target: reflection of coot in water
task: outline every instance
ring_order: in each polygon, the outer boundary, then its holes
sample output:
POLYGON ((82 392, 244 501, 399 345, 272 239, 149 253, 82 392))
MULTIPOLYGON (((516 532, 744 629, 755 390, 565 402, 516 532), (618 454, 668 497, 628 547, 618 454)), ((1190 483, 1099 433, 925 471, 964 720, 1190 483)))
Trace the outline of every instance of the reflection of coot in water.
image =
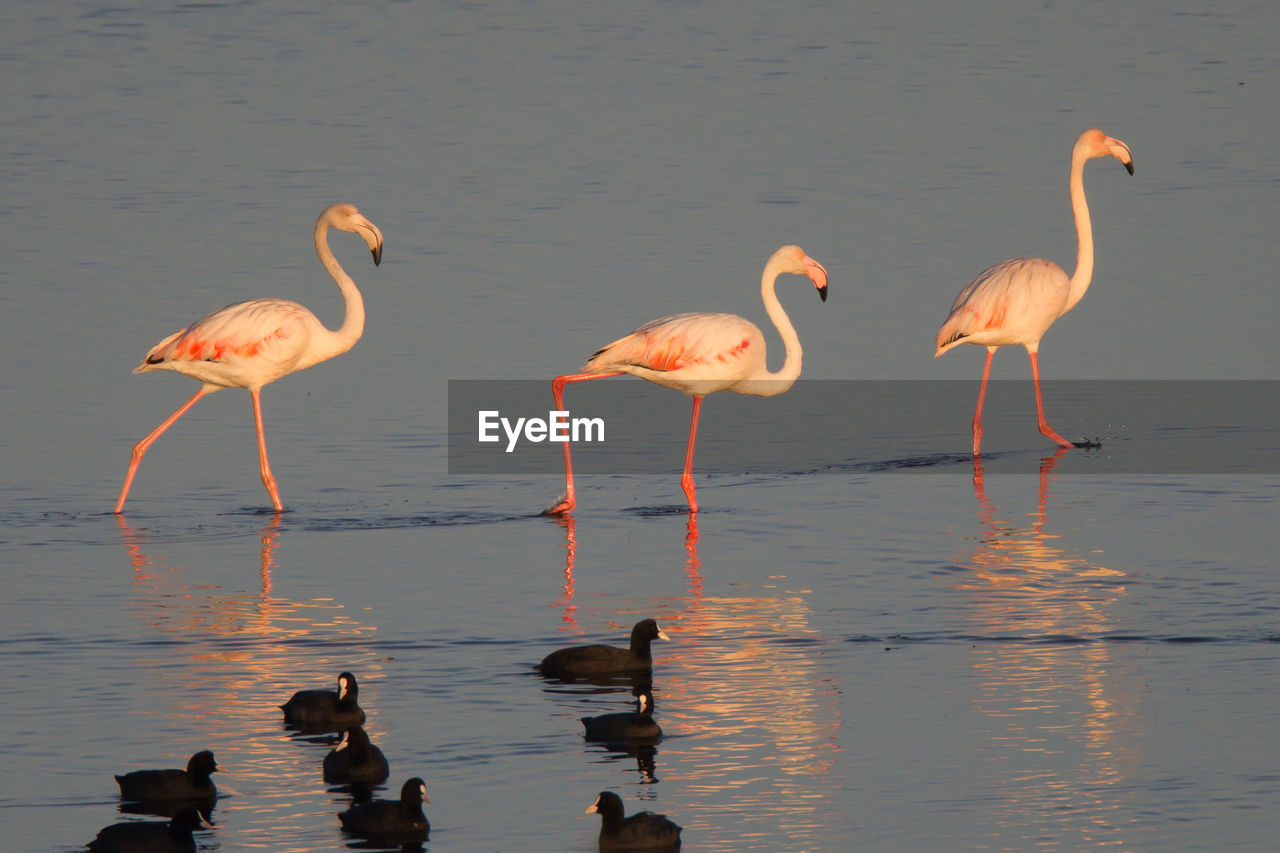
POLYGON ((303 729, 313 731, 331 731, 360 726, 365 721, 365 714, 358 704, 358 685, 354 676, 349 672, 343 672, 338 677, 338 691, 306 690, 297 692, 281 707, 286 722, 303 729))
POLYGON ((168 822, 138 821, 119 823, 103 828, 87 846, 92 853, 192 853, 196 849, 192 831, 204 825, 197 810, 192 806, 181 811, 168 822))
POLYGON ((653 706, 651 693, 646 690, 640 690, 637 695, 638 709, 634 712, 622 712, 582 718, 586 740, 599 741, 654 740, 662 737, 662 730, 652 718, 653 706))
POLYGON ((323 758, 323 778, 326 783, 360 782, 375 783, 385 780, 389 774, 388 762, 380 749, 372 743, 363 728, 357 727, 344 731, 341 742, 323 758))
POLYGON ((404 783, 399 801, 377 800, 367 803, 356 805, 338 815, 345 831, 375 839, 408 842, 426 840, 430 826, 422 808, 423 801, 428 802, 424 780, 414 777, 404 783))
POLYGON ((216 797, 216 788, 209 775, 218 770, 212 751, 204 750, 191 756, 185 769, 141 770, 115 776, 123 798, 129 800, 206 799, 216 797))
POLYGON ((598 812, 604 820, 599 837, 600 850, 660 849, 675 849, 679 847, 682 828, 662 815, 643 811, 626 818, 622 801, 614 792, 603 791, 585 813, 598 812))
POLYGON ((591 645, 566 648, 553 652, 535 667, 545 676, 559 678, 652 670, 650 646, 653 639, 669 640, 668 636, 660 630, 655 620, 645 619, 635 625, 631 634, 630 647, 626 649, 603 645, 591 645))
POLYGON ((656 758, 658 751, 655 745, 656 740, 638 740, 618 740, 599 743, 599 748, 604 755, 599 759, 600 763, 622 762, 625 766, 627 758, 634 759, 640 782, 647 784, 656 784, 659 780, 656 776, 656 758))

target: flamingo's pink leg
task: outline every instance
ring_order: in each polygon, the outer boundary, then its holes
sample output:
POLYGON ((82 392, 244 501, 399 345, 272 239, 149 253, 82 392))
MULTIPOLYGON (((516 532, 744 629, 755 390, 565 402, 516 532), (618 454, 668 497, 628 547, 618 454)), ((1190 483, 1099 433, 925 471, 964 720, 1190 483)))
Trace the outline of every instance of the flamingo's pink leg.
POLYGON ((131 459, 123 485, 113 512, 117 515, 121 513, 135 475, 142 459, 149 448, 165 431, 183 415, 200 399, 217 388, 202 387, 185 403, 180 407, 148 435, 134 446, 131 455, 131 459))
POLYGON ((270 469, 266 448, 265 435, 261 411, 260 394, 260 389, 251 389, 251 394, 257 438, 262 481, 270 496, 275 510, 279 512, 283 510, 283 505, 279 496, 275 479, 270 469))
POLYGON ((695 494, 695 488, 692 475, 692 470, 697 428, 702 400, 702 397, 694 397, 685 461, 681 482, 682 488, 689 502, 691 512, 698 512, 698 507, 695 494))
POLYGON ((1075 446, 1066 440, 1053 430, 1046 420, 1043 408, 1038 363, 1038 353, 1034 351, 1029 351, 1029 355, 1031 364, 1034 384, 1039 431, 1044 435, 1064 448, 1071 448, 1075 446))
POLYGON ((981 417, 992 360, 995 352, 995 348, 988 348, 980 389, 975 412, 972 422, 972 441, 973 455, 978 456, 980 452, 980 444, 983 431, 981 423, 981 417))
MULTIPOLYGON (((544 510, 543 515, 565 515, 576 507, 576 502, 569 442, 565 441, 562 445, 565 467, 565 476, 566 482, 565 493, 556 503, 544 510)), ((557 411, 564 411, 563 391, 565 384, 620 375, 617 371, 609 373, 586 373, 558 376, 553 379, 553 397, 557 411)))

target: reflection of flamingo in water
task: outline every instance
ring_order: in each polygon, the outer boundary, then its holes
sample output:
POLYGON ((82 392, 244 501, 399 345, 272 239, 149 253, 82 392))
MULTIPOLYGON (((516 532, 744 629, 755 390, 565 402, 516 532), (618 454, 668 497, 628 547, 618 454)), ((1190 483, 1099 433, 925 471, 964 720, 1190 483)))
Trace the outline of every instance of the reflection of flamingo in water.
POLYGON ((1072 830, 1095 845, 1105 838, 1117 806, 1106 786, 1125 781, 1127 756, 1140 748, 1142 719, 1128 704, 1144 693, 1117 663, 1105 638, 1112 628, 1108 606, 1124 592, 1124 573, 1095 564, 1092 555, 1071 554, 1049 526, 1049 488, 1053 470, 1067 449, 1062 448, 1040 462, 1036 506, 1029 523, 999 518, 1000 507, 990 500, 981 460, 974 458, 973 485, 980 523, 976 547, 956 559, 972 579, 956 585, 969 599, 967 607, 978 633, 993 642, 967 643, 974 659, 974 710, 990 720, 976 728, 990 739, 982 746, 992 762, 973 781, 994 788, 989 798, 1007 826, 1034 826, 1038 835, 1047 832, 1045 821, 1057 821, 1054 837, 1069 838, 1072 830), (1041 766, 1045 753, 1081 749, 1081 760, 1041 766), (1037 774, 1009 774, 1009 768, 1025 758, 1036 762, 1037 774))
MULTIPOLYGON (((323 678, 348 667, 361 674, 367 684, 375 683, 383 671, 380 656, 367 644, 377 627, 355 620, 341 602, 330 598, 294 600, 272 594, 272 576, 288 549, 279 512, 248 527, 214 533, 229 560, 226 577, 207 565, 197 575, 175 551, 189 543, 183 538, 130 527, 124 515, 115 516, 133 570, 126 612, 136 617, 139 641, 131 655, 126 704, 116 711, 155 719, 160 726, 137 725, 125 732, 121 748, 128 748, 128 731, 144 732, 148 741, 160 737, 146 753, 153 756, 165 742, 166 721, 180 719, 216 750, 221 765, 235 768, 236 809, 245 809, 244 825, 266 826, 279 817, 280 797, 310 789, 320 782, 321 743, 305 740, 292 747, 289 732, 262 722, 278 718, 281 686, 297 683, 302 672, 323 678), (252 577, 260 574, 260 589, 252 577)), ((188 742, 163 747, 170 755, 188 750, 188 742)), ((370 731, 377 738, 376 717, 370 731)), ((224 837, 223 847, 237 843, 224 837)))
POLYGON ((1092 128, 1082 133, 1073 146, 1069 176, 1070 198, 1078 239, 1077 267, 1070 279, 1058 264, 1039 258, 1016 258, 1005 260, 981 273, 962 290, 937 335, 935 358, 961 343, 985 346, 987 353, 979 396, 972 423, 973 453, 978 455, 982 433, 981 415, 992 359, 997 348, 1003 345, 1024 345, 1029 355, 1034 383, 1039 431, 1066 449, 1074 446, 1051 428, 1044 415, 1038 366, 1038 346, 1043 335, 1057 318, 1071 310, 1083 297, 1090 284, 1095 259, 1090 216, 1083 187, 1083 168, 1088 159, 1109 155, 1115 157, 1133 174, 1132 158, 1127 144, 1092 128))
POLYGON ((984 529, 980 547, 964 560, 986 583, 1009 588, 1038 588, 1043 584, 1050 584, 1060 576, 1069 576, 1072 581, 1091 576, 1106 577, 1122 576, 1119 572, 1093 565, 1082 557, 1071 555, 1056 545, 1058 535, 1047 532, 1049 487, 1050 477, 1059 460, 1070 448, 1059 448, 1053 455, 1042 459, 1039 468, 1039 486, 1037 494, 1037 508, 1030 528, 1017 526, 995 518, 998 507, 989 500, 986 490, 985 471, 979 458, 973 459, 973 485, 979 508, 979 517, 984 529))
POLYGON ((687 519, 686 526, 685 546, 686 550, 686 572, 690 594, 696 599, 701 597, 703 580, 699 570, 702 564, 699 557, 698 548, 699 534, 696 513, 690 512, 687 519))
MULTIPOLYGON (((760 591, 707 596, 705 589, 698 513, 687 513, 683 542, 687 594, 654 599, 661 607, 660 620, 673 626, 673 643, 662 648, 661 660, 655 664, 653 688, 663 730, 674 737, 661 748, 684 756, 694 769, 691 784, 713 790, 722 783, 727 766, 755 761, 783 768, 777 785, 759 800, 747 793, 739 802, 739 808, 785 814, 796 844, 810 837, 818 847, 828 824, 822 816, 835 803, 831 793, 842 785, 838 763, 841 721, 840 694, 814 643, 777 643, 778 638, 817 638, 805 590, 783 590, 770 585, 760 591), (712 756, 686 734, 713 729, 737 747, 712 756)), ((656 757, 651 746, 612 755, 635 755, 643 783, 656 782, 656 757)), ((568 514, 556 520, 565 526, 567 540, 565 578, 574 577, 577 551, 576 526, 568 514)), ((575 617, 595 619, 614 603, 610 597, 585 597, 575 617)), ((553 693, 565 706, 565 717, 575 725, 581 710, 580 695, 557 688, 553 693)), ((607 615, 620 626, 632 613, 614 610, 607 615)), ((556 604, 574 603, 571 584, 556 604)), ((670 515, 658 515, 649 520, 666 528, 670 515)))
POLYGON ((336 332, 328 329, 309 310, 296 302, 272 298, 257 299, 226 306, 155 344, 134 373, 165 369, 183 373, 203 383, 194 395, 133 448, 130 464, 113 512, 121 513, 139 464, 150 446, 202 397, 228 387, 245 387, 251 394, 258 444, 261 478, 276 511, 284 509, 268 461, 260 400, 261 387, 285 375, 317 364, 349 350, 362 335, 365 316, 361 294, 335 258, 328 244, 327 231, 332 227, 360 235, 370 248, 375 265, 380 263, 383 239, 380 231, 351 204, 335 204, 323 210, 315 225, 314 241, 317 254, 341 291, 347 308, 344 322, 336 332))
MULTIPOLYGON (((163 578, 163 573, 152 574, 148 568, 158 560, 144 552, 143 548, 147 541, 145 536, 129 525, 122 515, 117 514, 115 518, 135 573, 135 583, 153 583, 163 578)), ((259 554, 259 567, 262 599, 266 601, 272 589, 272 570, 275 566, 274 552, 278 548, 282 515, 276 511, 263 526, 260 533, 261 548, 259 554)))
MULTIPOLYGON (((786 356, 782 368, 776 373, 767 370, 764 336, 756 325, 737 315, 709 313, 681 314, 654 320, 598 351, 588 360, 581 373, 558 376, 553 381, 553 396, 558 410, 564 411, 563 390, 566 384, 628 373, 693 397, 692 413, 681 484, 692 511, 698 510, 692 473, 692 465, 701 400, 706 395, 723 389, 758 396, 772 396, 786 392, 801 374, 802 354, 799 338, 775 294, 776 279, 783 273, 803 274, 812 280, 824 302, 827 294, 827 270, 797 246, 783 246, 768 260, 762 275, 761 290, 766 311, 783 340, 786 356)), ((576 505, 569 442, 562 443, 567 484, 564 496, 545 513, 554 515, 570 512, 576 505)))
POLYGON ((576 528, 576 520, 570 513, 555 518, 555 522, 564 527, 566 540, 563 594, 552 606, 562 605, 564 609, 562 620, 571 632, 577 634, 585 633, 579 628, 575 615, 578 606, 573 602, 574 592, 574 573, 577 549, 576 528))
MULTIPOLYGON (((585 633, 578 625, 576 614, 578 607, 574 602, 575 584, 575 571, 577 551, 576 520, 572 514, 565 513, 552 519, 565 529, 566 549, 562 595, 550 606, 561 606, 564 610, 562 620, 573 634, 585 633)), ((696 598, 702 595, 702 578, 699 572, 701 564, 698 555, 698 530, 696 513, 689 512, 686 524, 685 546, 686 550, 686 573, 690 597, 696 598)))
POLYGON ((158 634, 178 633, 190 638, 235 638, 234 650, 211 654, 209 640, 193 643, 191 665, 177 668, 163 666, 155 677, 162 680, 177 678, 176 688, 151 685, 163 705, 200 718, 213 734, 269 712, 278 684, 295 682, 302 664, 320 671, 336 671, 348 666, 363 673, 378 668, 370 653, 345 651, 340 659, 315 659, 307 652, 300 656, 298 640, 337 635, 342 645, 368 637, 373 628, 347 617, 341 604, 332 600, 296 601, 272 596, 273 576, 281 533, 281 513, 274 513, 261 528, 257 556, 260 587, 257 591, 230 592, 220 585, 203 585, 193 582, 185 569, 148 548, 149 535, 129 526, 122 515, 115 516, 133 568, 134 608, 145 630, 158 634), (179 698, 189 690, 197 697, 179 698))

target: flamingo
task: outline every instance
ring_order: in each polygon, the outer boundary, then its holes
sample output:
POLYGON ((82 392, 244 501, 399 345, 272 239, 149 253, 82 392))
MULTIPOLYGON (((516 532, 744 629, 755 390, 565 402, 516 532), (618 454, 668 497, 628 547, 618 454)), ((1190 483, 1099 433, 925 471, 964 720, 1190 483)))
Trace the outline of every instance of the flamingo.
POLYGON ((365 317, 362 297, 349 275, 341 267, 329 246, 327 232, 331 227, 360 235, 370 249, 375 265, 380 264, 383 242, 381 231, 351 204, 334 204, 323 210, 315 224, 314 243, 318 256, 343 295, 346 309, 344 320, 336 332, 325 327, 307 308, 295 302, 274 298, 262 298, 233 304, 212 313, 155 344, 133 373, 171 369, 202 382, 201 388, 161 424, 133 447, 129 468, 113 512, 121 513, 139 464, 150 446, 200 399, 223 388, 242 387, 251 393, 262 481, 277 512, 284 509, 269 465, 259 396, 263 386, 291 372, 301 370, 348 351, 362 335, 365 317))
MULTIPOLYGON (((767 370, 766 347, 762 332, 755 324, 737 315, 717 313, 687 313, 661 318, 645 324, 593 354, 578 374, 557 376, 553 381, 553 395, 557 410, 564 410, 563 389, 569 383, 596 379, 627 373, 682 392, 694 399, 681 484, 692 512, 698 512, 692 468, 698 420, 703 396, 721 390, 766 397, 783 393, 792 386, 801 373, 802 351, 797 333, 775 295, 776 279, 783 273, 804 275, 812 281, 824 303, 827 297, 827 269, 795 245, 778 248, 765 265, 761 281, 761 293, 767 315, 777 328, 785 348, 785 362, 777 373, 767 370)), ((562 516, 576 506, 570 450, 567 442, 563 444, 566 481, 565 495, 544 513, 562 516)))
POLYGON ((975 414, 972 421, 973 453, 978 456, 982 434, 981 415, 992 359, 998 346, 1019 344, 1027 348, 1034 382, 1039 432, 1066 449, 1077 446, 1061 437, 1045 420, 1038 367, 1038 345, 1043 336, 1056 319, 1071 310, 1083 297, 1090 284, 1095 259, 1090 217, 1083 186, 1083 167, 1089 159, 1110 155, 1120 161, 1132 176, 1134 169, 1129 145, 1094 128, 1083 132, 1073 145, 1069 177, 1070 198, 1078 239, 1077 267, 1070 279, 1058 264, 1041 258, 1013 258, 1000 262, 981 273, 960 292, 937 335, 935 358, 962 343, 985 346, 987 353, 975 414))

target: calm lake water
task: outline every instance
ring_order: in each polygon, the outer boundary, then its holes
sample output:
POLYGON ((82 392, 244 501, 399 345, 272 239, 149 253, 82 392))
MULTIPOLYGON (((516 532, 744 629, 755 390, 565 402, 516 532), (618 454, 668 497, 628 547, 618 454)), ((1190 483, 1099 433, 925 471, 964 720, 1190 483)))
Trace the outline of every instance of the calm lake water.
MULTIPOLYGON (((1189 14, 1158 4, 688 4, 122 4, 15 2, 0 9, 5 200, 0 210, 2 620, 0 666, 9 712, 0 798, 0 835, 7 850, 72 851, 123 816, 112 775, 215 751, 222 795, 199 850, 347 850, 336 816, 351 799, 320 779, 327 742, 286 731, 277 708, 295 689, 329 687, 342 669, 358 674, 369 734, 391 763, 386 798, 410 775, 427 779, 432 851, 594 850, 599 818, 581 813, 604 788, 681 823, 688 851, 803 851, 977 849, 1263 850, 1272 847, 1280 795, 1277 472, 1274 383, 1258 382, 1256 407, 1195 421, 1174 402, 1114 412, 1114 380, 1276 380, 1275 222, 1280 221, 1280 7, 1262 4, 1189 14), (789 442, 852 447, 828 465, 752 465, 697 474, 702 512, 690 519, 677 483, 683 419, 652 450, 671 465, 584 475, 572 519, 539 517, 562 486, 556 475, 449 472, 450 380, 549 380, 645 320, 685 310, 731 311, 762 323, 758 271, 777 246, 794 241, 831 271, 828 303, 783 280, 778 291, 804 343, 806 380, 951 380, 969 393, 940 395, 927 410, 882 404, 848 419, 815 416, 813 394, 765 400, 768 453, 789 442), (182 376, 128 374, 154 342, 218 306, 259 295, 298 299, 335 327, 342 305, 310 248, 314 217, 333 200, 354 202, 387 236, 381 267, 345 233, 332 244, 368 302, 366 337, 347 355, 267 387, 263 397, 272 462, 288 512, 265 513, 247 394, 232 390, 203 401, 147 454, 123 517, 110 514, 132 445, 196 389, 182 376), (1085 171, 1098 251, 1093 289, 1040 347, 1051 422, 1103 445, 1059 454, 1039 436, 1022 389, 990 406, 981 467, 965 453, 981 352, 969 347, 933 361, 933 336, 959 288, 990 263, 1018 253, 1074 260, 1065 171, 1072 140, 1095 125, 1133 147, 1136 175, 1100 159, 1085 171), (545 682, 529 668, 554 647, 624 640, 632 623, 652 615, 672 639, 655 647, 655 713, 667 736, 647 755, 584 743, 578 718, 630 707, 628 689, 545 682), (1262 461, 1245 469, 1188 464, 1239 446, 1262 461), (909 448, 884 439, 910 413, 909 448)), ((1026 379, 1026 355, 1007 349, 994 362, 997 379, 1026 379)), ((729 400, 710 397, 703 411, 709 455, 729 400)))

